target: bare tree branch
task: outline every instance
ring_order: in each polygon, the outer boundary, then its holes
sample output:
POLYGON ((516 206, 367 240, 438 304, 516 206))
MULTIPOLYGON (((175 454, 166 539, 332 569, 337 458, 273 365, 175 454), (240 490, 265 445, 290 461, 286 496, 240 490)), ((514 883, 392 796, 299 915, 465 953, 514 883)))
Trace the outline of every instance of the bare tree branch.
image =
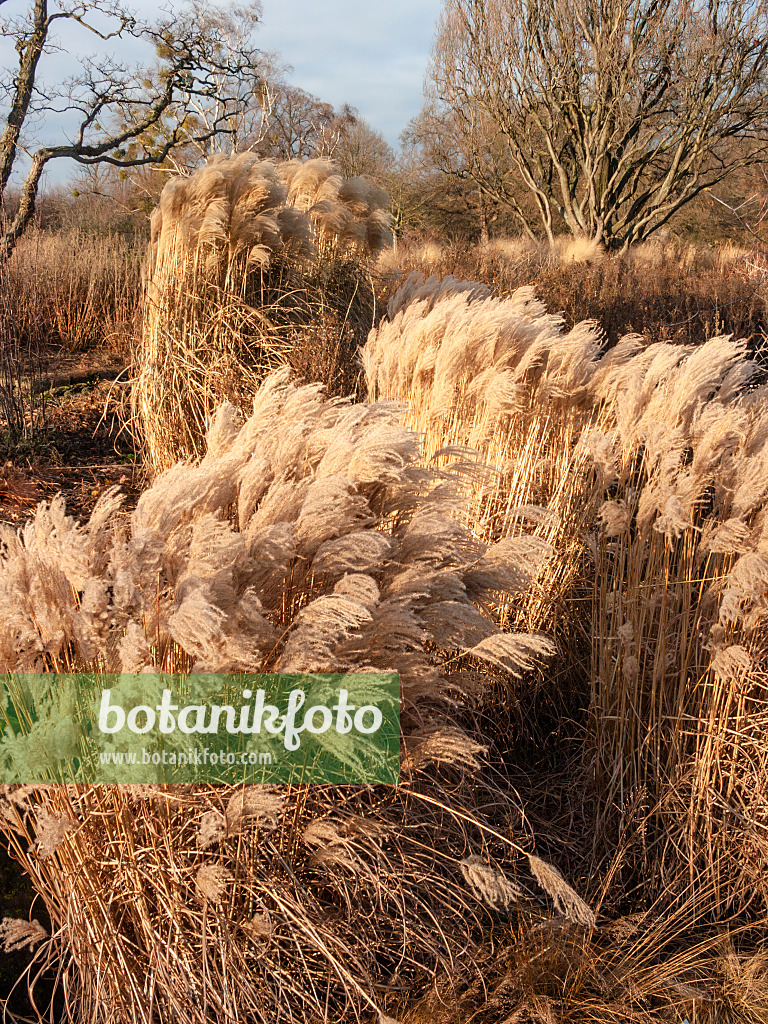
POLYGON ((82 73, 65 84, 63 109, 80 115, 73 142, 41 146, 31 153, 31 165, 22 186, 19 207, 0 242, 0 261, 7 258, 32 219, 42 173, 51 160, 69 158, 82 165, 108 164, 127 168, 164 162, 175 148, 193 143, 204 149, 210 139, 232 131, 237 115, 253 99, 253 90, 242 83, 254 80, 259 57, 249 37, 261 11, 257 4, 248 8, 247 30, 232 34, 232 27, 245 9, 208 9, 198 0, 181 10, 169 11, 157 24, 142 23, 118 0, 60 0, 55 13, 49 13, 47 0, 35 0, 28 19, 3 25, 0 32, 14 39, 20 62, 10 85, 9 109, 0 141, 0 195, 4 194, 17 159, 22 129, 33 113, 53 109, 53 97, 45 95, 38 85, 38 67, 41 57, 53 47, 52 25, 66 19, 104 40, 129 36, 150 44, 157 58, 154 69, 128 68, 105 56, 98 60, 82 59, 82 73))
MULTIPOLYGON (((551 240, 559 222, 570 232, 618 249, 642 240, 669 220, 677 210, 735 169, 763 159, 768 141, 768 0, 447 0, 438 27, 427 84, 433 114, 452 120, 466 169, 488 187, 491 181, 474 158, 478 119, 491 123, 518 180, 533 198, 539 224, 551 240)), ((509 204, 530 231, 534 226, 516 198, 511 201, 500 186, 496 198, 509 204)))

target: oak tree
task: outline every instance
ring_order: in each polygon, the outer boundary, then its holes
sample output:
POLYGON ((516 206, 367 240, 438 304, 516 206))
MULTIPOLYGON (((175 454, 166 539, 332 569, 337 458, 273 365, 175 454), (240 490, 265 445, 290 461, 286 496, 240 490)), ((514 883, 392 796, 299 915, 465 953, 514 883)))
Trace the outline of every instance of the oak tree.
POLYGON ((0 236, 0 260, 7 258, 33 218, 36 198, 43 173, 51 161, 68 158, 86 167, 101 163, 125 168, 163 162, 176 146, 201 143, 229 129, 234 115, 250 98, 240 85, 243 74, 252 74, 258 55, 249 37, 225 38, 226 18, 201 16, 204 12, 199 2, 163 14, 156 21, 143 21, 120 0, 43 0, 33 0, 27 12, 0 23, 0 37, 14 42, 18 62, 0 80, 0 95, 5 94, 5 123, 0 134, 0 197, 5 197, 21 152, 28 156, 17 206, 0 236), (100 41, 96 55, 79 59, 79 73, 53 87, 40 74, 45 56, 58 48, 57 29, 64 21, 82 33, 84 48, 89 37, 100 41), (32 145, 23 135, 30 122, 43 118, 47 127, 61 120, 73 127, 59 143, 32 145), (110 46, 122 47, 130 40, 143 45, 151 62, 139 68, 109 53, 110 46))
POLYGON ((737 169, 763 160, 768 138, 768 0, 446 0, 439 22, 428 77, 428 112, 439 129, 441 116, 450 129, 449 145, 458 146, 458 157, 486 190, 493 184, 488 159, 477 159, 478 124, 490 146, 503 147, 502 165, 511 165, 517 184, 532 198, 532 213, 516 199, 505 172, 497 187, 497 199, 508 202, 526 231, 543 231, 550 240, 559 228, 619 250, 644 239, 667 222, 681 207, 737 169))

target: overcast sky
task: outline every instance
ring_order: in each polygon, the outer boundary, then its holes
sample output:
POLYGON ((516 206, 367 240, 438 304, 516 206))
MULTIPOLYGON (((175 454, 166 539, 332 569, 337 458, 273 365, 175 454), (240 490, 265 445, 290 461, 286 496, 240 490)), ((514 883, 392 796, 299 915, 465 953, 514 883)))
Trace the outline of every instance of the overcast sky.
MULTIPOLYGON (((263 22, 256 35, 257 47, 278 53, 283 62, 293 67, 287 80, 337 107, 348 102, 397 149, 400 134, 421 107, 424 76, 442 0, 277 0, 263 0, 263 22)), ((77 59, 94 51, 97 41, 77 25, 60 22, 57 27, 58 51, 44 55, 39 70, 41 85, 59 83, 78 71, 77 59)), ((71 118, 49 115, 43 120, 26 126, 29 141, 61 142, 70 133, 74 123, 71 118)), ((101 44, 118 59, 139 62, 152 58, 134 40, 101 44)), ((53 161, 46 175, 48 183, 65 180, 76 169, 70 161, 53 161)), ((142 17, 150 16, 167 5, 161 0, 125 0, 142 17)), ((0 65, 8 70, 18 61, 10 38, 0 41, 0 65)), ((7 16, 20 15, 28 6, 28 0, 11 0, 7 16)))

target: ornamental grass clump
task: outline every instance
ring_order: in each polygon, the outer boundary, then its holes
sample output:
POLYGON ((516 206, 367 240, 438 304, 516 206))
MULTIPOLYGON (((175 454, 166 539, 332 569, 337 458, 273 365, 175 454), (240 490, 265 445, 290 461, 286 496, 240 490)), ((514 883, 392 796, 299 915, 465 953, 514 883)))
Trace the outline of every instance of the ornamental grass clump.
POLYGON ((401 425, 402 406, 386 402, 365 405, 325 398, 320 385, 295 386, 284 369, 264 380, 244 421, 230 404, 221 407, 208 428, 206 455, 196 464, 181 464, 163 473, 128 516, 114 490, 104 496, 85 525, 67 516, 61 499, 43 506, 19 534, 5 528, 0 557, 0 664, 3 670, 396 671, 401 675, 402 783, 399 787, 7 787, 0 824, 48 909, 54 932, 39 948, 39 962, 58 954, 71 1014, 92 1021, 246 1019, 336 1020, 384 1011, 388 992, 417 993, 480 943, 491 918, 544 890, 583 927, 595 923, 593 914, 557 871, 527 857, 531 844, 521 809, 487 766, 485 743, 471 710, 493 680, 538 669, 555 651, 545 636, 502 630, 491 612, 498 601, 522 601, 545 545, 525 534, 488 545, 459 522, 462 484, 477 472, 476 462, 460 457, 440 470, 423 464, 418 436, 401 425))
POLYGON ((325 345, 339 349, 334 363, 342 363, 346 352, 360 342, 373 323, 375 299, 367 272, 367 257, 389 240, 388 196, 361 178, 343 179, 328 161, 291 162, 277 166, 248 152, 232 157, 216 156, 192 175, 170 179, 152 216, 152 234, 147 259, 142 332, 134 354, 135 374, 131 397, 134 422, 148 470, 154 474, 183 458, 202 454, 207 419, 224 399, 246 410, 260 379, 270 370, 291 361, 293 348, 303 348, 302 332, 321 332, 325 345))
POLYGON ((763 1024, 768 1014, 768 957, 764 949, 742 949, 724 934, 685 935, 685 918, 675 913, 650 911, 630 913, 597 929, 588 931, 565 919, 520 918, 514 941, 484 950, 482 969, 457 980, 455 976, 436 986, 408 1015, 408 1021, 426 1020, 438 1024, 475 1019, 487 1024, 504 1024, 511 1021, 539 1024, 555 1021, 594 1022, 601 1024, 655 1024, 699 1021, 714 1024, 763 1024))
MULTIPOLYGON (((531 287, 520 288, 508 299, 493 299, 486 285, 451 279, 424 278, 414 272, 389 302, 387 319, 371 333, 361 354, 370 398, 396 398, 409 404, 404 423, 423 434, 426 457, 437 457, 446 446, 466 446, 478 450, 491 470, 468 481, 466 525, 479 537, 488 540, 517 535, 524 528, 557 550, 558 559, 545 561, 536 587, 528 594, 526 620, 537 628, 567 636, 571 625, 562 615, 562 598, 577 584, 582 556, 581 515, 585 499, 583 475, 571 473, 574 443, 593 413, 587 387, 589 365, 601 348, 601 336, 594 323, 586 322, 565 333, 560 317, 548 314, 531 287)), ((508 615, 520 613, 520 604, 507 610, 508 615)))
POLYGON ((319 245, 338 250, 350 250, 353 255, 359 255, 360 250, 375 254, 391 243, 391 217, 389 213, 390 199, 388 193, 362 176, 343 178, 330 159, 317 158, 305 161, 295 160, 278 163, 275 170, 287 188, 287 200, 291 207, 308 215, 319 245))
POLYGON ((196 465, 180 464, 165 472, 140 498, 130 517, 120 512, 121 496, 115 487, 104 494, 84 526, 67 517, 62 497, 40 506, 34 519, 18 533, 4 526, 0 591, 3 609, 0 660, 2 671, 64 671, 73 666, 91 665, 94 670, 134 672, 170 666, 181 671, 344 670, 368 665, 401 673, 407 705, 410 684, 434 695, 439 674, 422 645, 432 640, 450 653, 493 650, 499 662, 507 644, 511 669, 538 638, 505 637, 477 605, 497 593, 524 593, 530 567, 545 550, 526 536, 489 547, 453 519, 458 482, 477 471, 474 462, 455 462, 444 475, 421 464, 419 437, 399 424, 401 408, 393 403, 358 404, 325 398, 321 385, 293 386, 285 369, 270 376, 257 391, 251 416, 243 423, 232 405, 223 405, 208 428, 206 456, 196 465))
POLYGON ((596 813, 587 858, 609 856, 619 840, 625 851, 626 875, 674 899, 696 890, 696 914, 723 917, 765 912, 768 853, 765 784, 768 773, 768 662, 764 635, 768 606, 768 543, 765 530, 768 492, 768 389, 744 342, 716 336, 700 346, 647 343, 634 334, 605 349, 594 326, 585 322, 567 333, 525 287, 506 299, 493 299, 484 285, 411 276, 390 303, 388 318, 370 336, 362 354, 371 398, 407 401, 405 424, 424 433, 426 452, 438 454, 447 445, 470 444, 496 472, 466 481, 470 528, 487 542, 514 535, 529 520, 532 534, 552 547, 526 602, 495 609, 519 629, 554 631, 566 656, 563 677, 586 713, 581 731, 584 780, 594 773, 596 813))

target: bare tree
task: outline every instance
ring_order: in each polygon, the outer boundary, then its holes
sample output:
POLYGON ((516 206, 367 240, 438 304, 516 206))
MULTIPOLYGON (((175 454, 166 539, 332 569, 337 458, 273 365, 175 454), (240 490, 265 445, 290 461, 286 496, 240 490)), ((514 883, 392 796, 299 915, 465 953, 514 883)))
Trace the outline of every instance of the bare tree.
POLYGON ((279 80, 270 84, 269 108, 260 141, 254 147, 262 156, 281 160, 304 159, 316 155, 321 140, 337 118, 332 105, 297 87, 279 80))
POLYGON ((275 53, 255 49, 253 39, 263 11, 258 3, 236 3, 227 8, 211 7, 203 0, 189 0, 196 13, 197 23, 220 40, 221 55, 226 57, 216 75, 217 89, 189 97, 187 124, 200 137, 202 127, 209 130, 200 138, 194 139, 190 148, 205 157, 214 152, 234 153, 247 149, 258 149, 284 107, 284 92, 291 89, 285 82, 284 75, 291 70, 275 53), (231 73, 230 66, 237 69, 236 75, 231 73))
POLYGON ((175 146, 203 142, 229 129, 229 121, 245 102, 238 76, 254 67, 254 51, 248 39, 224 40, 221 17, 202 17, 200 3, 167 13, 156 23, 143 23, 119 0, 59 0, 50 12, 48 0, 34 0, 27 15, 0 24, 0 36, 14 41, 19 63, 0 84, 5 94, 7 114, 0 141, 0 196, 4 196, 21 149, 30 159, 16 212, 0 240, 0 260, 7 258, 32 220, 42 173, 51 160, 69 158, 85 166, 101 163, 129 168, 164 161, 175 146), (155 67, 138 69, 105 54, 81 60, 81 73, 53 90, 42 87, 39 69, 41 58, 56 47, 55 28, 62 20, 77 24, 85 32, 103 41, 133 38, 151 46, 155 56, 155 67), (74 120, 73 139, 56 145, 25 146, 22 131, 33 118, 43 116, 48 123, 61 116, 74 120), (208 118, 199 117, 203 107, 208 111, 208 118))
POLYGON ((374 179, 381 179, 394 161, 394 154, 383 136, 369 125, 356 109, 348 104, 344 104, 337 113, 335 119, 328 127, 318 146, 317 155, 325 155, 332 156, 342 174, 348 177, 364 175, 374 179))
MULTIPOLYGON (((449 111, 459 134, 471 139, 483 118, 491 124, 520 180, 534 200, 534 219, 518 203, 513 210, 527 230, 542 229, 551 240, 558 226, 616 249, 643 240, 704 189, 711 188, 734 169, 763 159, 766 149, 768 110, 768 0, 446 0, 438 26, 428 78, 434 110, 449 111)), ((498 199, 509 198, 499 186, 498 199)))
POLYGON ((478 106, 457 112, 440 103, 434 95, 428 94, 421 112, 409 125, 403 135, 403 144, 416 148, 426 166, 438 170, 446 177, 454 180, 454 190, 466 196, 473 192, 481 242, 488 242, 490 224, 500 203, 514 210, 526 233, 533 237, 534 233, 529 224, 530 211, 524 211, 525 199, 521 194, 519 178, 503 137, 485 112, 478 106))

